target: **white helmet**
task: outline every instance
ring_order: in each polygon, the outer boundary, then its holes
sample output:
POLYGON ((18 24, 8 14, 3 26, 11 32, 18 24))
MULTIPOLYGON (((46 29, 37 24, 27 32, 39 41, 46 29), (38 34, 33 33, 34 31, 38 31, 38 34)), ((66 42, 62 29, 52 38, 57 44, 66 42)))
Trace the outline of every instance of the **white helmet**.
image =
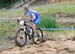
POLYGON ((25 8, 29 8, 29 6, 30 5, 26 4, 22 7, 25 8))

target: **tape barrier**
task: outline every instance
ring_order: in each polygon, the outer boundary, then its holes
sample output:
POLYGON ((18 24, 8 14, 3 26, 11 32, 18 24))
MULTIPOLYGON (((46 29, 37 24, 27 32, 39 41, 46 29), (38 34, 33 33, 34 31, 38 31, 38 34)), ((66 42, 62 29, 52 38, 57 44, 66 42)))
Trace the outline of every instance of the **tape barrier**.
POLYGON ((75 30, 75 28, 40 28, 43 30, 75 30))

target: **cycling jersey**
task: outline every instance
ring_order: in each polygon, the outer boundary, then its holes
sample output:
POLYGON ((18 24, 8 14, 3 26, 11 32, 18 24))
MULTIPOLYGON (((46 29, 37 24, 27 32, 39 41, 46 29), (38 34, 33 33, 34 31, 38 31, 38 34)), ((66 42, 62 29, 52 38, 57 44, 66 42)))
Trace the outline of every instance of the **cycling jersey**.
POLYGON ((34 24, 38 24, 40 20, 40 16, 39 13, 33 10, 28 10, 30 11, 23 13, 28 15, 32 18, 30 19, 33 19, 32 16, 33 13, 35 15, 35 19, 33 21, 34 24))

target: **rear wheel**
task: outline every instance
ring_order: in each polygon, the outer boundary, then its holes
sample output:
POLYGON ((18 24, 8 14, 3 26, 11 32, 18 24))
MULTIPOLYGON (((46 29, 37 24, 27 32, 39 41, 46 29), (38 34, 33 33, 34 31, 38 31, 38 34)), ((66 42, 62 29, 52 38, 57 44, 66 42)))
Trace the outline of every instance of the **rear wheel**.
POLYGON ((26 43, 27 39, 27 35, 24 31, 23 29, 19 29, 17 32, 15 40, 16 45, 20 47, 23 47, 26 43))
POLYGON ((37 44, 41 43, 43 40, 43 33, 41 29, 39 28, 36 29, 36 34, 34 34, 34 43, 37 44))

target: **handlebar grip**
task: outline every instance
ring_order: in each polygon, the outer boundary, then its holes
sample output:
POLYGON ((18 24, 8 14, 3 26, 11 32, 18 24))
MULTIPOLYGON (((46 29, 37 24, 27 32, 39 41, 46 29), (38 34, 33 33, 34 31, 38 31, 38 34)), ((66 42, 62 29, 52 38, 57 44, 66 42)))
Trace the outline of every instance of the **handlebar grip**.
POLYGON ((21 22, 19 21, 21 20, 17 19, 17 23, 21 22))

